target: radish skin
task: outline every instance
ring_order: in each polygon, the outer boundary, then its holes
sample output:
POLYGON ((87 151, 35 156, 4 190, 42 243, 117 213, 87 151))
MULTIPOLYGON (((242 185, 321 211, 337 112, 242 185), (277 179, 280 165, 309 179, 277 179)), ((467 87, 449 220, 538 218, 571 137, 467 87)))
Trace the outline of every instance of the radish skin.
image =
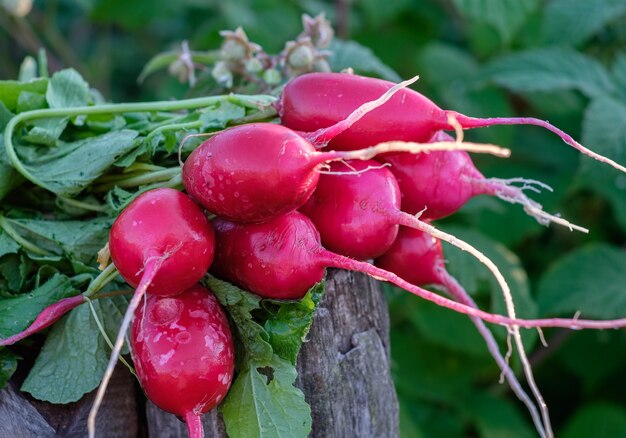
POLYGON ((183 182, 187 192, 199 203, 209 211, 221 217, 238 222, 262 222, 299 208, 309 197, 316 186, 323 163, 344 160, 367 160, 382 153, 403 151, 416 153, 433 150, 471 150, 488 152, 508 156, 509 151, 493 145, 479 145, 471 143, 443 142, 427 144, 391 142, 355 151, 334 151, 318 152, 308 141, 292 130, 283 126, 269 123, 252 123, 227 129, 211 137, 192 152, 183 166, 183 182))
POLYGON ((183 418, 186 422, 190 438, 204 437, 200 415, 216 407, 224 398, 231 384, 234 372, 235 356, 232 336, 226 315, 215 296, 206 288, 198 284, 172 297, 148 295, 145 306, 140 306, 136 311, 130 331, 131 352, 139 381, 148 398, 162 409, 183 418))
MULTIPOLYGON (((475 316, 487 322, 507 327, 515 325, 524 328, 562 327, 575 330, 582 329, 614 329, 626 327, 626 318, 609 320, 594 320, 559 318, 529 319, 512 318, 483 311, 454 301, 410 283, 395 274, 362 261, 355 260, 326 250, 321 245, 319 234, 308 230, 315 229, 310 220, 301 213, 295 211, 261 224, 250 224, 230 222, 230 226, 216 229, 216 240, 224 239, 224 233, 232 233, 226 238, 238 240, 241 249, 247 241, 249 250, 255 248, 255 240, 251 236, 259 236, 262 231, 268 236, 265 241, 268 245, 273 241, 269 236, 280 236, 281 248, 289 244, 303 253, 308 251, 308 256, 299 257, 297 261, 303 263, 302 269, 312 273, 311 278, 317 278, 316 271, 330 267, 358 271, 380 280, 387 281, 417 296, 441 306, 469 316, 475 316)), ((250 251, 244 255, 235 252, 223 253, 216 251, 215 263, 228 267, 219 273, 221 277, 234 283, 245 286, 249 291, 263 297, 263 290, 267 285, 264 279, 265 273, 264 269, 238 270, 237 266, 242 266, 241 261, 256 261, 258 267, 274 256, 270 246, 266 246, 264 253, 250 251)), ((318 282, 314 281, 307 285, 309 289, 318 282)))
MULTIPOLYGON (((404 141, 427 142, 437 131, 455 129, 455 123, 466 129, 499 125, 534 125, 542 127, 556 134, 566 143, 582 153, 626 173, 626 167, 583 146, 567 134, 545 121, 528 117, 479 119, 466 116, 454 111, 443 110, 426 97, 411 89, 402 88, 389 101, 368 113, 341 134, 334 136, 328 145, 335 149, 357 149, 387 141, 404 141)), ((395 85, 384 80, 343 73, 310 73, 293 78, 285 87, 279 100, 276 105, 282 124, 298 131, 307 132, 315 131, 319 138, 319 131, 325 128, 332 131, 332 126, 344 119, 362 104, 381 95, 395 85)))
POLYGON ((132 285, 136 284, 136 289, 123 319, 104 375, 88 417, 88 432, 90 438, 95 438, 95 419, 123 345, 125 335, 135 312, 145 294, 165 296, 175 295, 192 286, 202 279, 213 261, 215 240, 211 225, 200 208, 188 196, 177 190, 166 188, 160 188, 143 193, 130 203, 115 221, 110 231, 109 246, 112 260, 123 278, 132 285))

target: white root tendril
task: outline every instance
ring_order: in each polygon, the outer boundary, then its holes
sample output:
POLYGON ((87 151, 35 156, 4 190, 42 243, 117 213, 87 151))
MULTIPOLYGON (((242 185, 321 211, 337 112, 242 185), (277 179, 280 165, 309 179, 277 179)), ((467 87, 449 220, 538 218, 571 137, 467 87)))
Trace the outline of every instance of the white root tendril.
POLYGON ((130 302, 121 324, 109 361, 89 414, 87 424, 89 438, 95 438, 96 426, 96 416, 101 405, 107 388, 120 355, 124 340, 134 314, 146 291, 152 282, 161 265, 168 256, 153 256, 146 260, 141 280, 130 302))
MULTIPOLYGON (((417 220, 412 216, 406 213, 399 213, 400 224, 418 229, 471 254, 487 267, 494 276, 502 291, 508 315, 511 319, 516 319, 516 313, 514 304, 509 285, 494 262, 487 257, 480 251, 469 244, 424 222, 417 220)), ((526 379, 537 402, 542 415, 546 438, 550 438, 554 435, 551 428, 550 416, 542 395, 537 386, 525 350, 518 325, 508 325, 507 329, 515 342, 526 379)))
POLYGON ((527 197, 522 191, 529 190, 540 194, 540 188, 552 191, 551 187, 539 181, 521 178, 504 179, 492 178, 485 179, 467 178, 474 186, 483 189, 485 193, 489 193, 508 203, 521 205, 526 213, 533 218, 539 223, 546 226, 553 223, 566 227, 571 231, 576 230, 585 233, 589 233, 588 229, 571 223, 557 215, 553 215, 544 211, 541 204, 527 197), (513 183, 521 183, 522 187, 514 186, 513 183))
MULTIPOLYGON (((542 421, 536 406, 533 401, 524 390, 521 385, 515 374, 509 365, 509 359, 511 355, 512 347, 509 335, 506 339, 508 348, 507 349, 506 357, 502 356, 498 345, 492 333, 483 321, 479 318, 470 315, 471 320, 483 338, 489 351, 499 367, 501 371, 499 382, 501 384, 507 380, 512 391, 527 408, 530 414, 536 428, 541 437, 546 436, 542 421)), ((439 272, 444 288, 449 295, 457 301, 472 307, 477 308, 475 301, 469 295, 456 279, 449 275, 445 269, 441 269, 439 272)))

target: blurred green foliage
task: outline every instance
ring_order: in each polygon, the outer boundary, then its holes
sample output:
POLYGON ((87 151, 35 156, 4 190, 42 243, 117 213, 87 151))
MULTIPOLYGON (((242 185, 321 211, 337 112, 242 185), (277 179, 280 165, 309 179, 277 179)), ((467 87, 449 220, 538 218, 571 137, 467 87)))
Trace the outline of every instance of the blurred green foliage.
MULTIPOLYGON (((189 88, 162 70, 139 85, 136 80, 145 64, 157 53, 178 49, 185 39, 192 50, 214 50, 222 41, 217 31, 243 26, 251 40, 275 54, 301 30, 300 15, 324 12, 335 25, 338 35, 367 47, 401 77, 422 76, 416 88, 442 106, 475 116, 531 116, 549 120, 590 148, 626 164, 626 0, 336 0, 209 0, 153 1, 125 0, 36 0, 28 12, 29 1, 3 0, 0 15, 0 79, 16 78, 24 55, 36 56, 40 46, 48 49, 51 70, 73 66, 110 101, 182 98, 189 88)), ((626 316, 626 176, 578 154, 553 135, 535 127, 496 127, 467 133, 468 138, 499 143, 514 150, 511 160, 477 157, 477 166, 487 177, 532 177, 553 186, 554 191, 535 196, 547 209, 591 230, 589 236, 537 224, 517 208, 493 199, 477 198, 442 224, 496 258, 505 273, 511 274, 520 314, 531 316, 572 315, 579 310, 587 317, 626 316)), ((402 435, 408 437, 522 437, 535 435, 527 414, 505 386, 498 384, 499 371, 466 320, 388 287, 392 324, 393 370, 401 403, 402 435)), ((533 333, 526 338, 539 385, 551 410, 557 435, 572 437, 626 436, 626 381, 620 375, 626 365, 626 332, 544 331, 549 347, 543 348, 533 333)), ((490 277, 464 254, 446 247, 449 269, 483 307, 503 311, 490 277)), ((367 49, 357 54, 366 63, 367 49)), ((504 342, 504 332, 495 332, 504 342)))

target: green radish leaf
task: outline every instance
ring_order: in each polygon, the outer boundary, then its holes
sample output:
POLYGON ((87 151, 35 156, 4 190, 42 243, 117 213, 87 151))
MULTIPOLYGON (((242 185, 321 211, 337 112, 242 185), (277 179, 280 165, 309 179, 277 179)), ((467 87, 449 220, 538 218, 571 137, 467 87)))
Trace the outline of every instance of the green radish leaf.
POLYGON ((56 274, 47 281, 30 292, 10 298, 0 299, 0 337, 5 338, 11 336, 24 330, 31 324, 44 308, 64 298, 77 295, 79 291, 73 287, 70 278, 61 274, 56 274))
POLYGON ((626 313, 626 294, 624 294, 624 284, 626 284, 626 253, 623 249, 603 244, 597 244, 588 246, 570 253, 557 261, 546 273, 541 279, 538 288, 537 300, 541 315, 563 315, 572 316, 579 310, 584 318, 597 318, 601 319, 622 318, 626 313))
POLYGON ((25 254, 6 254, 0 258, 0 280, 4 277, 5 282, 0 281, 0 293, 7 296, 7 298, 12 297, 11 293, 20 293, 26 282, 27 282, 32 263, 25 254))
MULTIPOLYGON (((53 326, 43 347, 21 389, 37 399, 54 403, 62 404, 76 401, 99 385, 108 363, 110 350, 100 333, 88 305, 84 304, 73 310, 53 326)), ((127 302, 125 298, 116 297, 111 299, 102 299, 93 301, 93 305, 109 337, 113 341, 116 337, 127 302)))
POLYGON ((473 392, 465 401, 462 406, 465 414, 472 418, 479 432, 479 436, 483 438, 501 438, 505 437, 526 438, 532 438, 536 436, 536 431, 531 428, 516 406, 512 403, 503 398, 495 396, 486 392, 473 392))
POLYGON ((328 49, 331 53, 328 59, 333 71, 338 71, 349 68, 353 68, 358 74, 372 74, 393 82, 400 82, 402 79, 395 71, 386 65, 368 48, 353 41, 343 41, 335 38, 328 49))
POLYGON ((49 85, 46 91, 46 99, 50 108, 64 108, 82 106, 87 105, 91 100, 91 96, 88 84, 76 70, 72 69, 65 69, 55 73, 49 81, 49 85))
POLYGON ((17 369, 17 356, 8 350, 4 349, 0 349, 0 390, 5 386, 8 381, 17 369))
POLYGON ((246 115, 245 109, 243 107, 227 101, 220 102, 214 107, 208 109, 201 114, 199 119, 203 124, 201 129, 206 130, 221 129, 225 128, 230 121, 242 118, 246 115))
POLYGON ((22 82, 11 80, 0 81, 0 102, 10 111, 16 111, 20 93, 26 91, 44 95, 48 86, 48 79, 40 78, 26 82, 22 82))
POLYGON ((311 288, 303 298, 296 302, 275 302, 278 307, 277 311, 271 311, 269 316, 265 323, 264 327, 269 336, 269 341, 272 346, 275 353, 280 357, 288 361, 295 366, 300 349, 308 333, 313 320, 314 313, 324 293, 324 283, 322 282, 311 288))
POLYGON ((30 150, 23 147, 19 147, 21 154, 27 153, 30 159, 25 166, 47 189, 59 195, 73 197, 86 188, 116 162, 116 160, 137 146, 136 138, 139 133, 129 130, 120 130, 106 133, 98 136, 63 144, 46 153, 42 154, 38 150, 30 150))
POLYGON ((228 436, 232 438, 307 437, 311 430, 311 411, 300 389, 293 386, 297 374, 295 368, 288 362, 274 356, 270 362, 262 363, 252 361, 249 367, 238 375, 220 409, 225 420, 228 436))
POLYGON ((33 110, 46 108, 47 106, 46 100, 44 95, 27 91, 22 91, 18 98, 17 109, 17 113, 33 110))
POLYGON ((260 309, 260 297, 242 290, 231 284, 210 276, 206 280, 209 289, 214 292, 220 302, 226 309, 235 324, 247 357, 242 361, 245 363, 252 360, 262 363, 269 362, 273 355, 272 347, 268 341, 269 336, 262 326, 253 319, 251 312, 260 309))
POLYGON ((467 18, 477 23, 486 23, 496 30, 505 44, 509 44, 517 32, 522 26, 531 13, 535 11, 539 5, 539 0, 454 0, 455 5, 461 14, 467 18))
POLYGON ((1 257, 7 254, 15 254, 19 251, 20 245, 8 235, 5 231, 0 228, 0 257, 1 257))
POLYGON ((55 146, 57 141, 65 129, 70 119, 66 117, 64 118, 55 118, 36 120, 29 124, 32 126, 30 130, 22 139, 23 140, 31 143, 49 146, 55 146))
POLYGON ((585 0, 553 0, 547 3, 544 13, 544 21, 545 37, 547 42, 565 45, 574 45, 584 42, 601 30, 609 23, 616 20, 626 13, 626 0, 604 0, 600 2, 585 0))
POLYGON ((615 86, 611 80, 605 68, 595 59, 569 48, 561 47, 551 47, 518 52, 498 58, 487 65, 483 72, 483 77, 511 90, 518 92, 562 90, 567 89, 577 89, 589 97, 595 97, 610 94, 615 91, 615 86))
POLYGON ((37 78, 37 63, 35 59, 31 56, 26 56, 20 65, 18 76, 18 80, 21 82, 26 82, 37 78))
POLYGON ((615 438, 621 438, 626 437, 626 410, 620 405, 605 403, 596 403, 585 405, 579 409, 569 421, 560 435, 564 438, 610 437, 615 438))
POLYGON ((95 218, 84 220, 56 221, 39 219, 11 219, 11 223, 22 236, 47 251, 65 255, 70 260, 76 260, 86 264, 93 264, 97 258, 97 253, 106 243, 113 220, 109 218, 95 218))

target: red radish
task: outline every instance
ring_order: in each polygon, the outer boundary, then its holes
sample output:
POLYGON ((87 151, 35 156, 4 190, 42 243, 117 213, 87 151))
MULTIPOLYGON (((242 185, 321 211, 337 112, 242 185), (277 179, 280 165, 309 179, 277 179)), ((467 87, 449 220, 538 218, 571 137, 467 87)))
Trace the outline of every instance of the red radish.
POLYGON ((357 151, 336 151, 318 152, 308 141, 292 130, 280 125, 265 123, 253 123, 230 128, 215 135, 200 145, 188 158, 183 167, 183 181, 187 192, 209 211, 227 219, 242 222, 261 222, 298 208, 309 198, 317 183, 321 166, 327 162, 352 159, 368 160, 380 153, 392 151, 421 151, 440 148, 485 150, 489 149, 501 154, 502 150, 484 146, 447 142, 422 145, 399 143, 385 144, 357 151))
MULTIPOLYGON (((305 214, 309 215, 320 232, 322 241, 327 248, 334 248, 342 255, 365 258, 376 257, 389 249, 392 241, 387 242, 380 238, 396 236, 398 224, 424 231, 469 252, 482 262, 494 275, 502 289, 509 316, 515 319, 515 309, 508 284, 493 262, 473 247, 400 210, 398 202, 399 190, 393 175, 386 167, 375 167, 375 162, 349 162, 345 163, 332 163, 330 172, 321 176, 319 185, 311 198, 302 210, 305 214), (345 234, 350 225, 358 225, 358 229, 353 230, 352 234, 345 234), (363 242, 353 236, 358 234, 364 236, 363 242), (333 218, 337 224, 336 228, 327 218, 333 218), (380 247, 376 248, 373 243, 380 243, 380 247)), ((450 278, 442 277, 444 270, 429 272, 427 267, 423 268, 413 267, 425 279, 436 279, 437 283, 450 278)), ((524 347, 517 326, 510 329, 522 356, 524 347)), ((532 373, 528 371, 529 379, 532 379, 532 373)), ((437 269, 437 263, 430 268, 437 269)))
POLYGON ((4 339, 0 339, 0 346, 4 346, 11 345, 53 324, 63 316, 63 315, 79 305, 85 302, 83 295, 76 295, 76 296, 65 298, 47 307, 40 313, 32 324, 28 328, 21 332, 4 339))
POLYGON ((310 221, 298 220, 301 215, 297 213, 287 213, 265 223, 257 224, 239 224, 218 217, 212 221, 216 235, 216 256, 211 269, 217 276, 228 279, 265 298, 280 299, 300 299, 315 284, 321 281, 324 275, 324 265, 312 263, 312 253, 315 241, 319 247, 319 233, 310 221))
POLYGON ((115 221, 110 232, 109 245, 112 260, 124 279, 132 285, 136 285, 136 290, 125 314, 106 370, 88 419, 89 438, 95 437, 95 417, 123 345, 124 337, 129 327, 131 318, 146 292, 154 295, 169 296, 177 294, 197 283, 206 273, 212 262, 214 253, 214 235, 212 227, 201 208, 182 192, 167 188, 160 188, 143 193, 130 203, 115 221))
POLYGON ((322 174, 315 191, 306 203, 300 208, 301 212, 310 218, 319 232, 323 246, 331 251, 360 260, 366 260, 380 256, 388 250, 394 241, 398 232, 397 222, 392 213, 400 211, 400 190, 394 177, 388 168, 383 168, 378 162, 370 161, 353 161, 346 163, 331 163, 329 172, 322 174))
POLYGON ((147 397, 163 410, 184 418, 191 438, 203 437, 201 415, 218 405, 225 396, 230 386, 234 371, 235 356, 232 336, 227 318, 215 296, 203 286, 198 284, 177 295, 170 297, 148 295, 145 306, 138 306, 131 328, 130 337, 131 351, 138 378, 147 397))
POLYGON ((528 320, 512 318, 493 314, 453 301, 414 285, 394 274, 365 262, 359 261, 328 251, 321 246, 320 238, 311 221, 304 214, 294 211, 264 223, 258 224, 235 223, 222 219, 215 219, 216 241, 234 242, 241 251, 222 251, 219 243, 217 244, 214 266, 221 277, 236 283, 261 296, 270 298, 274 294, 267 295, 268 290, 293 285, 300 287, 301 291, 280 290, 276 296, 287 296, 291 299, 301 298, 305 292, 322 278, 321 272, 328 267, 358 271, 388 282, 441 306, 503 326, 536 327, 561 327, 573 329, 587 328, 604 329, 626 327, 626 318, 613 320, 591 320, 556 318, 528 320), (272 288, 268 262, 277 258, 283 262, 282 276, 301 276, 291 279, 279 278, 276 287, 272 288), (291 258, 283 256, 289 252, 289 247, 295 256, 291 258))
POLYGON ((213 258, 214 237, 212 227, 201 209, 186 194, 174 189, 162 188, 149 191, 141 195, 128 205, 115 221, 110 232, 109 246, 111 257, 121 276, 133 287, 137 287, 149 269, 148 265, 161 264, 147 286, 147 292, 158 295, 174 295, 197 283, 207 271, 213 258))
MULTIPOLYGON (((409 154, 405 153, 389 154, 377 158, 377 160, 391 165, 390 169, 396 178, 402 195, 402 210, 411 214, 420 214, 420 218, 433 220, 445 217, 459 210, 470 198, 482 194, 494 196, 511 203, 521 204, 526 212, 543 225, 553 222, 584 232, 589 230, 574 225, 563 219, 546 213, 540 204, 527 197, 524 193, 525 189, 538 191, 537 187, 551 189, 547 186, 534 180, 520 179, 505 180, 493 178, 486 179, 476 168, 467 152, 460 150, 434 151, 422 154, 409 154), (521 187, 514 186, 513 183, 522 183, 521 187)), ((430 141, 451 141, 455 139, 440 131, 430 141)))
MULTIPOLYGON (((383 255, 375 260, 375 265, 381 268, 394 273, 415 285, 420 286, 431 284, 443 287, 455 300, 468 306, 476 308, 476 304, 460 284, 446 271, 441 242, 428 234, 412 228, 401 227, 397 237, 390 249, 383 255)), ((547 409, 532 376, 532 371, 523 349, 519 351, 530 386, 538 400, 546 423, 546 428, 542 423, 535 406, 522 387, 500 352, 497 342, 482 320, 476 317, 470 317, 472 321, 484 339, 489 350, 508 381, 511 388, 521 401, 526 405, 541 436, 545 436, 545 429, 550 429, 547 409)))
POLYGON ((336 135, 332 126, 344 119, 360 105, 377 97, 384 93, 395 84, 387 81, 350 74, 336 73, 310 73, 293 78, 285 87, 277 107, 282 124, 294 130, 311 133, 309 137, 315 140, 315 144, 324 145, 329 142, 329 146, 335 149, 351 150, 389 141, 404 141, 427 142, 437 131, 455 129, 455 123, 466 129, 498 125, 527 124, 540 126, 556 134, 565 142, 585 154, 625 172, 626 168, 603 156, 596 154, 575 141, 572 137, 545 121, 533 118, 490 118, 484 119, 469 117, 454 111, 442 110, 430 100, 416 91, 406 88, 400 90, 386 103, 368 113, 343 133, 336 135))

